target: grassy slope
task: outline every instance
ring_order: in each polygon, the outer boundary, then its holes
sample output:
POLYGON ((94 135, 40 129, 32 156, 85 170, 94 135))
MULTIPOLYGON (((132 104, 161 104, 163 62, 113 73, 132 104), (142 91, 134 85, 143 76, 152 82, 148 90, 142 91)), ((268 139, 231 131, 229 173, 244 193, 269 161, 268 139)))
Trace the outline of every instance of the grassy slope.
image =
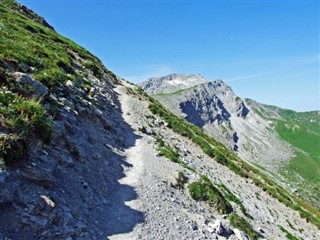
POLYGON ((36 101, 23 93, 33 91, 26 86, 22 91, 18 91, 15 83, 12 78, 11 73, 17 71, 30 74, 33 78, 39 81, 49 89, 49 93, 63 93, 67 98, 67 92, 64 88, 64 84, 69 80, 73 82, 78 88, 82 88, 84 93, 89 92, 92 84, 87 79, 89 72, 99 78, 102 76, 110 76, 114 79, 114 74, 104 68, 100 60, 87 51, 70 40, 63 37, 58 34, 53 30, 41 24, 41 18, 30 10, 25 14, 21 14, 21 6, 14 1, 10 0, 1 0, 0 5, 0 116, 0 166, 6 164, 22 160, 28 156, 29 148, 30 143, 35 139, 41 140, 46 142, 50 141, 51 118, 50 114, 44 108, 42 103, 45 102, 47 106, 54 107, 55 103, 51 103, 49 97, 36 101), (75 68, 75 61, 81 61, 81 65, 86 68, 75 68))
POLYGON ((291 181, 296 184, 297 188, 304 195, 305 193, 310 200, 316 204, 320 202, 320 189, 319 185, 320 179, 320 115, 316 112, 309 112, 299 113, 288 110, 281 110, 280 114, 285 120, 276 120, 276 130, 283 139, 293 145, 297 150, 297 154, 284 169, 282 173, 291 181))
POLYGON ((0 46, 1 50, 0 57, 0 67, 9 66, 12 70, 29 71, 28 67, 33 67, 32 76, 41 82, 52 90, 68 80, 75 81, 79 78, 83 77, 80 72, 75 71, 73 64, 76 54, 86 61, 82 64, 92 71, 96 77, 100 77, 105 70, 101 62, 94 56, 86 50, 68 39, 61 36, 54 31, 28 18, 17 11, 18 7, 12 0, 5 0, 0 3, 0 21, 2 24, 0 38, 0 46))
POLYGON ((260 105, 250 104, 257 113, 262 117, 274 123, 275 129, 281 138, 291 144, 295 148, 296 155, 289 163, 289 164, 282 169, 281 174, 285 177, 287 182, 297 189, 300 196, 306 199, 320 209, 320 189, 319 185, 320 179, 320 116, 319 111, 305 112, 296 112, 291 110, 283 109, 274 106, 264 105, 260 105))

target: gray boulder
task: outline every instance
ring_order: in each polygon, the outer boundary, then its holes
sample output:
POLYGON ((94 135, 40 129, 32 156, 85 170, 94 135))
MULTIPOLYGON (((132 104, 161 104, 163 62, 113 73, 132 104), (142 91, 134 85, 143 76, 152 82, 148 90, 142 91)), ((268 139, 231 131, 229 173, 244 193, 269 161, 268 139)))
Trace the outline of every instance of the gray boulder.
POLYGON ((42 98, 47 94, 48 90, 48 88, 38 81, 33 79, 27 74, 19 72, 15 72, 13 75, 13 79, 16 83, 16 90, 17 90, 26 97, 33 97, 37 99, 38 100, 42 98))

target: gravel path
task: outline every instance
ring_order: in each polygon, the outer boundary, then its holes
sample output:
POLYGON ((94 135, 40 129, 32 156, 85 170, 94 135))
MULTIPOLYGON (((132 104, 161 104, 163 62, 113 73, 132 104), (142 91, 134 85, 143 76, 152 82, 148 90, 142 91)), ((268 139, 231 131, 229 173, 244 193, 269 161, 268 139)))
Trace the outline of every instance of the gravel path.
MULTIPOLYGON (((135 194, 131 195, 122 190, 115 193, 116 197, 113 201, 112 219, 120 219, 120 221, 110 225, 116 229, 109 237, 110 240, 139 239, 173 239, 239 239, 233 234, 226 234, 213 231, 212 226, 218 220, 227 228, 232 228, 225 216, 219 214, 213 209, 203 203, 192 200, 189 195, 187 189, 180 190, 170 186, 178 171, 183 171, 191 182, 197 179, 198 175, 193 173, 177 164, 157 155, 157 143, 150 132, 155 131, 157 135, 161 135, 166 143, 176 147, 189 154, 182 154, 181 159, 188 165, 196 169, 199 173, 204 174, 210 178, 212 182, 224 184, 241 199, 249 214, 253 216, 255 220, 248 220, 254 229, 261 234, 262 238, 269 239, 286 239, 285 234, 278 228, 279 224, 296 236, 306 239, 320 239, 319 231, 315 227, 299 217, 298 213, 286 207, 254 185, 250 180, 243 179, 203 154, 199 147, 188 140, 176 134, 166 127, 150 127, 148 104, 142 97, 128 94, 125 87, 133 87, 125 82, 125 85, 117 87, 116 91, 119 95, 124 120, 136 131, 134 133, 140 137, 132 147, 125 151, 126 161, 130 167, 125 167, 125 177, 119 180, 120 184, 134 189, 135 194), (123 211, 117 204, 117 198, 125 202, 125 206, 133 210, 131 215, 129 210, 123 211), (147 134, 140 131, 141 127, 147 128, 147 134)), ((238 206, 234 205, 235 211, 241 216, 238 206)))

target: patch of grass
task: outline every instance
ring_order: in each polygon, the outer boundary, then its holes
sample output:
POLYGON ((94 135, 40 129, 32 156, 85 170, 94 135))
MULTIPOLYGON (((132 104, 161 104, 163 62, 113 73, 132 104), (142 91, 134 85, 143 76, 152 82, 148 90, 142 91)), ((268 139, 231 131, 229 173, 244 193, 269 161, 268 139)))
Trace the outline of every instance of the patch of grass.
POLYGON ((213 185, 209 179, 206 176, 202 175, 199 181, 194 182, 189 185, 189 191, 190 195, 194 200, 198 201, 202 201, 206 202, 211 206, 215 208, 220 212, 218 213, 224 214, 231 213, 233 209, 232 208, 232 207, 228 201, 219 190, 215 187, 213 185))
MULTIPOLYGON (((113 78, 116 76, 110 70, 105 70, 100 60, 87 51, 70 40, 61 36, 51 29, 42 25, 36 21, 34 21, 19 12, 20 7, 13 1, 7 0, 0 3, 1 19, 3 26, 1 30, 0 41, 1 54, 0 55, 0 66, 6 68, 10 71, 21 71, 31 73, 34 78, 44 84, 52 91, 56 90, 59 86, 68 80, 74 81, 78 78, 79 72, 74 69, 73 64, 75 60, 75 54, 85 60, 82 64, 98 78, 100 78, 105 74, 113 78), (34 68, 31 72, 25 69, 29 69, 34 68)), ((40 19, 35 13, 33 18, 40 19)))
POLYGON ((257 234, 249 223, 243 218, 234 213, 228 216, 230 223, 233 227, 237 228, 242 231, 246 233, 249 237, 249 238, 253 240, 257 240, 258 239, 258 235, 257 234))
POLYGON ((294 230, 297 230, 289 220, 287 219, 286 221, 290 227, 291 228, 294 230))
POLYGON ((1 135, 0 146, 0 158, 7 164, 13 163, 27 156, 28 150, 28 145, 35 139, 39 139, 47 143, 51 140, 51 135, 52 122, 48 117, 46 112, 39 102, 33 99, 26 99, 10 91, 1 88, 0 93, 0 127, 4 133, 1 135))
POLYGON ((282 226, 279 226, 280 230, 285 233, 286 233, 286 238, 290 240, 300 240, 302 239, 295 236, 288 231, 282 226))
POLYGON ((179 153, 178 151, 173 149, 171 146, 164 144, 161 148, 161 146, 158 147, 158 151, 160 156, 163 156, 172 161, 172 162, 179 163, 181 162, 179 153))

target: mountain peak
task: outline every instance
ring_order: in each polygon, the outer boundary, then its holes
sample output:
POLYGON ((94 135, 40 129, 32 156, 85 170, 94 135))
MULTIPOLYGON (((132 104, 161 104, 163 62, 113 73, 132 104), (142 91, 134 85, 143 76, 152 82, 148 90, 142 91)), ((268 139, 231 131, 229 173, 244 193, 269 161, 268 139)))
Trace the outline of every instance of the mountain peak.
POLYGON ((197 74, 179 74, 173 73, 162 77, 153 77, 139 84, 146 91, 151 94, 172 93, 176 91, 177 91, 189 88, 203 83, 207 83, 209 81, 202 76, 203 75, 197 74))

